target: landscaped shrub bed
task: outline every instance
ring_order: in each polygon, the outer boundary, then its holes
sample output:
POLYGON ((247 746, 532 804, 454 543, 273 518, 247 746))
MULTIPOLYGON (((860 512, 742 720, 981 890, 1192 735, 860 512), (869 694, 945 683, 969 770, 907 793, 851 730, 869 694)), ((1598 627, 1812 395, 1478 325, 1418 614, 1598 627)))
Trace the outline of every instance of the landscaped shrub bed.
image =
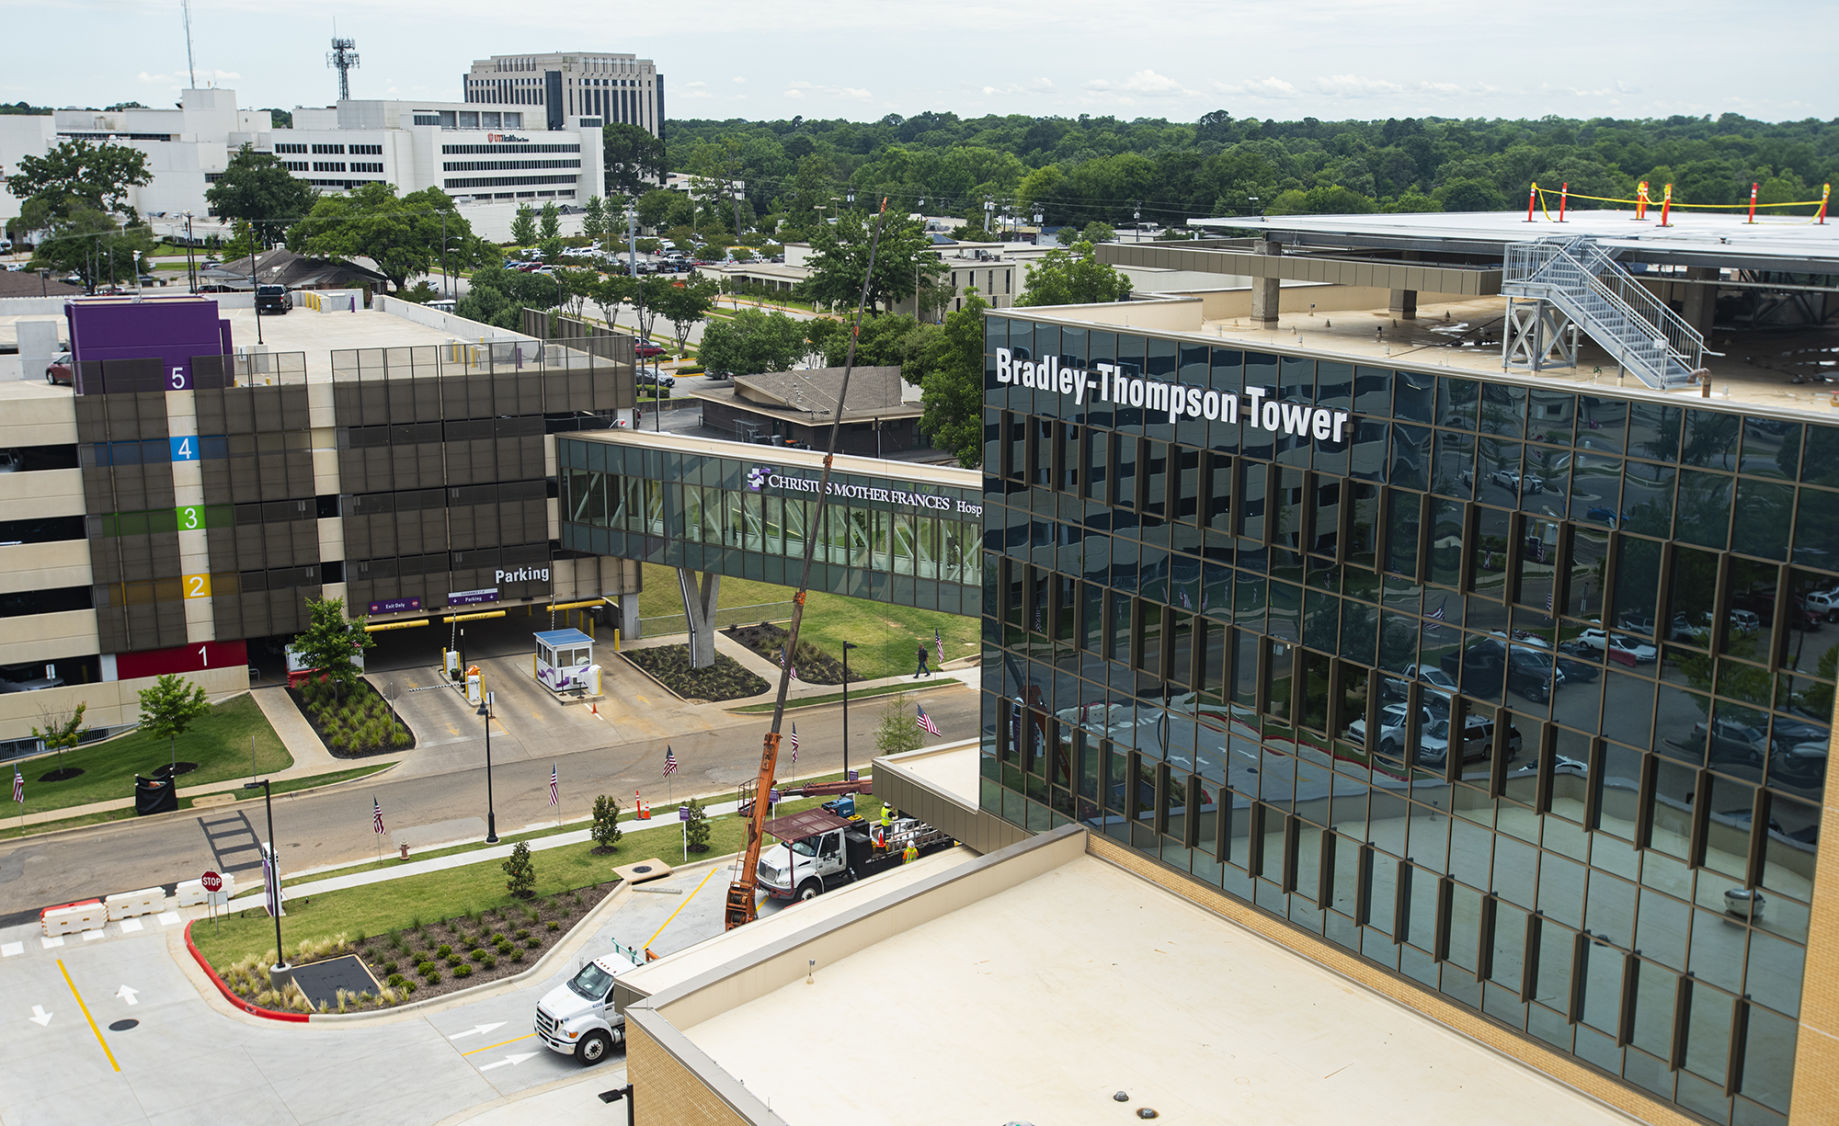
MULTIPOLYGON (((843 675, 840 661, 808 642, 801 640, 797 647, 797 659, 793 662, 798 678, 810 683, 829 685, 842 683, 843 675)), ((764 622, 751 626, 732 626, 722 632, 768 660, 778 663, 781 650, 788 636, 787 629, 771 623, 764 622)))
POLYGON ((308 680, 288 692, 333 756, 350 758, 398 751, 414 745, 413 734, 373 686, 362 680, 341 699, 334 685, 322 677, 308 680))
MULTIPOLYGON (((342 994, 340 1005, 319 1011, 352 1012, 379 1009, 440 996, 521 973, 570 932, 617 885, 617 881, 427 923, 414 919, 401 929, 374 936, 345 936, 304 942, 289 955, 297 965, 356 953, 380 984, 380 993, 342 994)), ((261 958, 251 956, 218 971, 227 986, 241 997, 264 1008, 300 1012, 312 1011, 297 987, 280 994, 270 988, 266 968, 273 960, 272 950, 261 958)))
POLYGON ((688 645, 672 645, 630 650, 621 655, 677 695, 687 700, 721 701, 745 698, 759 694, 768 688, 768 682, 718 652, 711 667, 700 669, 691 668, 688 645))

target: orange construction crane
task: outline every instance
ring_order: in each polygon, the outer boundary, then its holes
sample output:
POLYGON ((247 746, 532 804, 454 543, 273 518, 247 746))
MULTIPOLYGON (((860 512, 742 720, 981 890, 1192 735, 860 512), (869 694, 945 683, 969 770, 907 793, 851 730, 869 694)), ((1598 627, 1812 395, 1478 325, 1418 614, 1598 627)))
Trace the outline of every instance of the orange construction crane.
MULTIPOLYGON (((758 866, 768 803, 764 798, 772 792, 790 678, 809 586, 817 536, 806 535, 802 566, 785 648, 788 659, 783 661, 770 729, 764 737, 757 779, 743 786, 740 796, 743 809, 751 802, 746 845, 736 879, 730 884, 725 907, 725 930, 751 922, 757 915, 758 866)), ((811 527, 822 528, 837 439, 880 237, 888 203, 883 199, 871 240, 870 253, 827 444, 811 527)))

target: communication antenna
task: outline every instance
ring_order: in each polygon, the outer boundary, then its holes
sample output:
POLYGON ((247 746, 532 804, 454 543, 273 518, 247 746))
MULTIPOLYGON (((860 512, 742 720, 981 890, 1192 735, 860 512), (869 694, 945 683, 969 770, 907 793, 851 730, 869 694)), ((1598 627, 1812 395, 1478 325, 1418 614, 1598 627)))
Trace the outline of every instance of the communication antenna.
POLYGON ((335 36, 331 41, 332 50, 327 57, 328 66, 337 69, 339 73, 339 100, 349 100, 349 71, 359 66, 359 56, 355 49, 355 40, 347 38, 340 38, 335 36))
POLYGON ((183 0, 183 19, 187 53, 188 69, 188 88, 196 88, 195 73, 195 68, 193 60, 193 49, 190 25, 190 11, 189 0, 183 0))

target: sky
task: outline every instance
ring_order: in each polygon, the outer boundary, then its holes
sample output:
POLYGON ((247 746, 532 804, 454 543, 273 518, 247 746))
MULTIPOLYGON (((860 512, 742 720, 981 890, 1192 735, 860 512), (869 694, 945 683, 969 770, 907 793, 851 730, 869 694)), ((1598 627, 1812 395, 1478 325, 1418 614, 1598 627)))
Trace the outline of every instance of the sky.
MULTIPOLYGON (((1839 30, 1839 4, 1828 0, 1680 0, 1659 4, 1570 0, 1452 3, 1441 0, 1174 0, 1143 4, 1073 0, 971 0, 928 6, 891 0, 787 0, 635 2, 628 0, 383 0, 290 4, 267 0, 192 0, 193 63, 199 84, 234 88, 243 107, 326 105, 336 97, 336 75, 325 62, 332 34, 355 39, 361 63, 352 76, 353 97, 461 100, 460 79, 472 60, 494 54, 566 50, 625 52, 652 59, 664 75, 668 118, 878 118, 932 111, 979 115, 1158 117, 1187 122, 1218 108, 1238 118, 1341 120, 1413 116, 1532 118, 1736 113, 1767 120, 1839 117, 1839 73, 1828 57, 1839 30)), ((8 50, 0 71, 0 101, 48 105, 172 104, 187 81, 186 45, 180 0, 0 0, 0 39, 44 49, 8 50)))

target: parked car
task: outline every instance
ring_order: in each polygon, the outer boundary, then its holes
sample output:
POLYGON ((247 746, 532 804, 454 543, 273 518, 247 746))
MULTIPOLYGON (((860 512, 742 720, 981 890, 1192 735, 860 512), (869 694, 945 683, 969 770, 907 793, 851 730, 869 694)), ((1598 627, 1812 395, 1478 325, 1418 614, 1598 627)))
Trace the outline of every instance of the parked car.
MULTIPOLYGON (((1465 763, 1484 760, 1491 755, 1496 723, 1491 719, 1477 714, 1466 717, 1464 735, 1462 741, 1462 758, 1465 763)), ((1440 720, 1422 737, 1416 758, 1419 765, 1432 770, 1443 770, 1447 762, 1447 750, 1451 737, 1447 720, 1440 720)), ((1522 737, 1517 728, 1508 727, 1506 754, 1509 761, 1519 757, 1523 744, 1522 737)))
POLYGON ((1565 683, 1588 683, 1596 681, 1600 676, 1600 667, 1594 662, 1567 656, 1558 656, 1555 662, 1556 669, 1560 672, 1565 683))
POLYGON ((1709 722, 1701 721, 1694 725, 1692 735, 1695 746, 1709 738, 1709 759, 1713 762, 1730 762, 1758 766, 1762 763, 1767 741, 1761 729, 1729 719, 1717 718, 1709 722))
POLYGON ((1388 698, 1402 701, 1408 697, 1410 682, 1417 681, 1424 685, 1419 699, 1425 707, 1448 711, 1450 699, 1457 690, 1456 682, 1449 674, 1434 666, 1421 664, 1413 664, 1406 667, 1401 677, 1388 677, 1382 681, 1382 690, 1388 698))
POLYGON ((45 376, 48 383, 69 386, 74 382, 74 367, 71 352, 65 351, 56 354, 45 370, 45 376))
POLYGON ((1580 643, 1605 654, 1610 659, 1631 667, 1637 664, 1655 662, 1659 653, 1654 646, 1623 635, 1611 635, 1599 627, 1591 627, 1580 632, 1577 639, 1580 643))
POLYGON ((635 346, 635 356, 640 359, 649 359, 658 357, 664 353, 664 349, 660 346, 647 341, 640 341, 635 346))
POLYGON ((1509 648, 1503 642, 1489 638, 1476 641, 1460 652, 1446 653, 1441 661, 1443 670, 1453 676, 1460 674, 1464 691, 1477 695, 1498 697, 1503 687, 1538 702, 1548 701, 1558 684, 1550 655, 1522 647, 1509 648))
POLYGON ((163 286, 167 284, 166 279, 158 277, 150 273, 140 273, 137 279, 139 285, 143 288, 149 287, 157 285, 163 286))
POLYGON ((655 373, 647 369, 640 369, 636 374, 636 382, 639 386, 669 389, 674 387, 675 379, 672 374, 661 372, 655 373))
MULTIPOLYGON (((1383 707, 1379 714, 1379 736, 1376 751, 1388 758, 1398 759, 1408 739, 1409 708, 1404 702, 1383 707)), ((1369 747, 1365 717, 1354 721, 1347 730, 1347 739, 1361 746, 1369 747)), ((1429 709, 1421 707, 1419 717, 1420 746, 1424 734, 1438 722, 1429 709)))
POLYGON ((1541 478, 1532 474, 1523 474, 1516 470, 1508 469, 1500 469, 1491 474, 1489 479, 1491 483, 1510 490, 1521 490, 1529 494, 1537 494, 1543 491, 1544 484, 1541 478))
POLYGON ((1772 778, 1801 786, 1822 786, 1825 780, 1828 752, 1828 741, 1819 740, 1800 743, 1776 750, 1772 755, 1770 769, 1772 778))
POLYGON ((1839 589, 1825 591, 1818 591, 1807 594, 1803 599, 1803 604, 1806 609, 1829 621, 1839 620, 1839 589))

